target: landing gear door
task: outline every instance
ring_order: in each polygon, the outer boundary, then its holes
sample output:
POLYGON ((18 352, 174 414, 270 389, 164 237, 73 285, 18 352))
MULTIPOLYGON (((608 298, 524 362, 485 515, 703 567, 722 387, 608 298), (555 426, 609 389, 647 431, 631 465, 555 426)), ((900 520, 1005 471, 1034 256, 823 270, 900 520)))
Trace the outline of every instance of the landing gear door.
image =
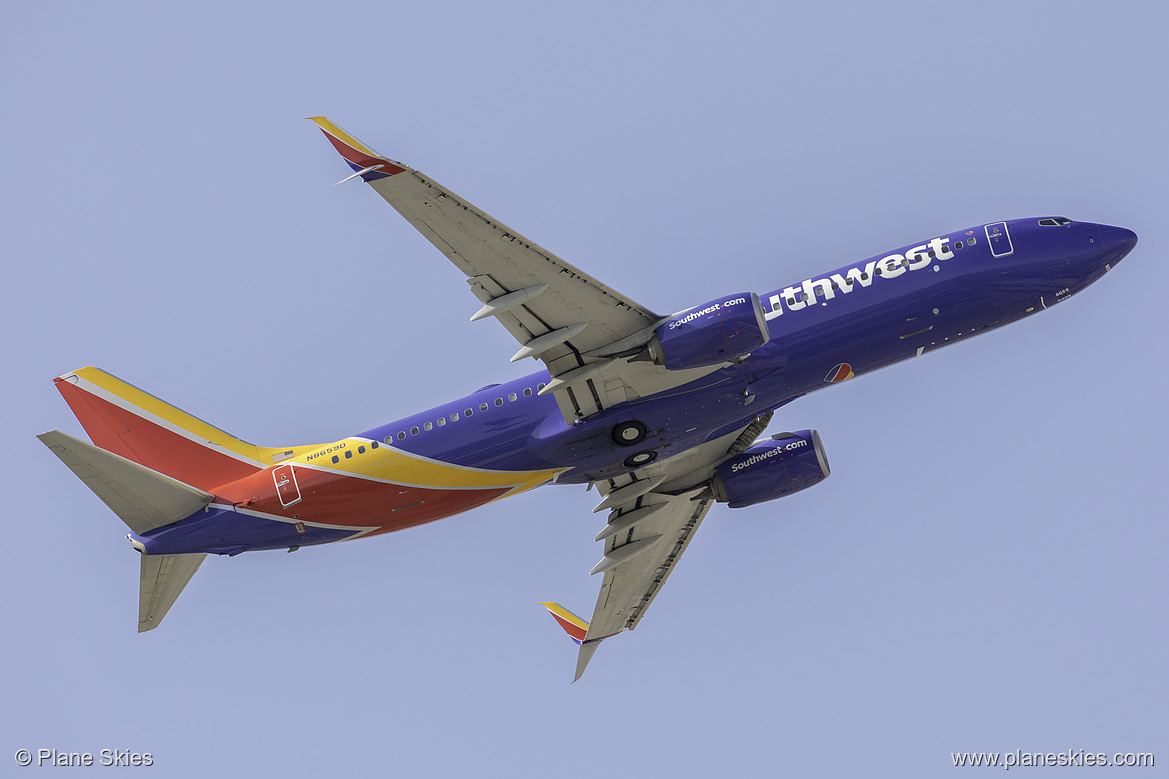
POLYGON ((282 465, 273 469, 273 478, 282 506, 286 508, 300 502, 302 498, 296 480, 293 465, 282 465))
POLYGON ((1013 248, 1007 227, 1006 222, 992 223, 985 226, 985 231, 993 256, 998 257, 1004 256, 1013 253, 1013 248))

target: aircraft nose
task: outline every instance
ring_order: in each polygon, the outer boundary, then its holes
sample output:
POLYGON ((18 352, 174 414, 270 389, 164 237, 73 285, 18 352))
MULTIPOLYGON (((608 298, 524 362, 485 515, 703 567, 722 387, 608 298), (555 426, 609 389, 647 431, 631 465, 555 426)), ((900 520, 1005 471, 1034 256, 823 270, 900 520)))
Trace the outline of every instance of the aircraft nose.
POLYGON ((1121 227, 1101 226, 1101 233, 1106 249, 1118 255, 1116 259, 1120 259, 1132 250, 1136 245, 1138 238, 1134 231, 1121 227))

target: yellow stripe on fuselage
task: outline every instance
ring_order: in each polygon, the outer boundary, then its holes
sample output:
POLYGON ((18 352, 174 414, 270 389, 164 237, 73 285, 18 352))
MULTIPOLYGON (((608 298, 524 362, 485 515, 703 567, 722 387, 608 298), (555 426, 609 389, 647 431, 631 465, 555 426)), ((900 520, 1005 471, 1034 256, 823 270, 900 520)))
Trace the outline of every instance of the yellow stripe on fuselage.
POLYGON ((506 471, 479 469, 438 462, 380 443, 374 449, 370 440, 349 438, 329 444, 318 444, 278 448, 257 446, 241 440, 97 368, 87 366, 72 373, 100 391, 121 400, 124 407, 140 410, 142 416, 152 416, 187 434, 188 438, 220 447, 254 462, 262 468, 278 464, 300 464, 380 480, 426 487, 462 489, 477 488, 508 488, 508 495, 534 488, 550 480, 565 469, 550 469, 531 471, 506 471), (332 455, 338 456, 340 462, 332 463, 332 455), (364 445, 365 453, 357 452, 364 445))
POLYGON ((507 471, 480 469, 444 463, 415 455, 382 443, 373 448, 373 442, 365 439, 348 438, 300 455, 285 462, 305 465, 374 479, 434 488, 468 489, 497 487, 510 489, 512 494, 536 487, 550 480, 565 469, 549 469, 533 471, 507 471), (337 457, 339 462, 333 463, 333 457, 337 457))

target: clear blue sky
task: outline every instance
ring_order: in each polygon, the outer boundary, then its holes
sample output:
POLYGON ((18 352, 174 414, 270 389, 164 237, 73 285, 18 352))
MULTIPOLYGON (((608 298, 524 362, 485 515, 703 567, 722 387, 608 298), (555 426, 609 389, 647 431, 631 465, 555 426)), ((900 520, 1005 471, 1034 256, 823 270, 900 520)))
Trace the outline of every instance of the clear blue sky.
POLYGON ((571 4, 211 3, 22 3, 3 12, 0 329, 6 361, 0 459, 6 478, 0 767, 21 747, 152 752, 152 776, 381 774, 400 776, 941 776, 955 751, 1150 751, 1169 765, 1166 476, 1167 181, 1165 8, 1150 3, 571 4), (677 310, 733 290, 768 290, 920 238, 1003 218, 1053 214, 1132 227, 1142 240, 1133 255, 1082 296, 1030 320, 802 400, 778 413, 771 429, 819 428, 834 476, 814 490, 746 510, 715 509, 639 630, 605 643, 581 683, 570 685, 576 649, 535 603, 553 598, 588 616, 599 581, 586 573, 601 555, 593 494, 552 487, 427 527, 347 545, 208 560, 158 631, 135 634, 138 562, 120 522, 33 437, 47 428, 82 433, 50 379, 93 363, 241 437, 267 446, 332 440, 533 369, 507 363, 515 345, 500 326, 466 321, 477 306, 459 273, 364 185, 330 186, 349 171, 306 116, 325 114, 384 154, 410 163, 543 245, 655 310, 677 310))

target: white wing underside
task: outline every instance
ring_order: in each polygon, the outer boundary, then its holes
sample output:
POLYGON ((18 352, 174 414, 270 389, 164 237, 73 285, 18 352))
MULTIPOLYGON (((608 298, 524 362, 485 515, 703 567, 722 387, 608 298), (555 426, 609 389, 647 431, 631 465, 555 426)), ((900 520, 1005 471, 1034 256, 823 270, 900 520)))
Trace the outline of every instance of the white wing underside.
POLYGON ((605 556, 597 568, 604 567, 606 560, 616 563, 605 571, 598 598, 585 640, 601 638, 636 627, 687 547, 714 501, 706 487, 717 464, 729 456, 747 448, 765 429, 771 418, 769 412, 743 429, 642 469, 631 475, 596 485, 608 501, 622 490, 638 491, 654 484, 647 492, 612 506, 607 523, 598 539, 605 535, 605 556), (621 562, 623 551, 635 547, 630 558, 621 562))
POLYGON ((671 371, 648 362, 631 362, 618 356, 639 352, 663 318, 554 255, 415 170, 408 169, 401 173, 369 184, 466 276, 473 293, 484 306, 478 318, 496 317, 522 347, 533 346, 516 357, 533 356, 544 362, 553 378, 552 390, 566 421, 591 416, 608 407, 684 385, 718 368, 671 371), (542 348, 541 338, 553 343, 542 348))

